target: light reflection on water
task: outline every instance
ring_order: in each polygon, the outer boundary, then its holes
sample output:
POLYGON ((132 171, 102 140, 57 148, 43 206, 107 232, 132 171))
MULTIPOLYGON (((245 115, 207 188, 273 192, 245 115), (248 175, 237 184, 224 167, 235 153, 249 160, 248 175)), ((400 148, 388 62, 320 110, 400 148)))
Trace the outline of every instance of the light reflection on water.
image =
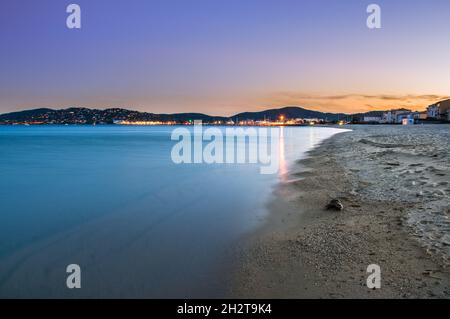
POLYGON ((279 147, 280 151, 279 158, 280 165, 279 166, 279 173, 278 173, 282 182, 283 182, 287 181, 287 177, 288 169, 286 158, 286 153, 285 149, 286 145, 285 136, 285 127, 281 127, 280 130, 280 138, 279 147))

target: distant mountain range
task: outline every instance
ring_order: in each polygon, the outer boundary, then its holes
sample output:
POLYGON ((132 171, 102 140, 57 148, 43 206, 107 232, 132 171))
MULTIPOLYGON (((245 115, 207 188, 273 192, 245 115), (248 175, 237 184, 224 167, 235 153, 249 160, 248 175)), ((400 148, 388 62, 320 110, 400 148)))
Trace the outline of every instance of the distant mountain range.
POLYGON ((163 122, 172 121, 180 122, 192 120, 201 120, 207 122, 227 120, 229 118, 223 117, 216 117, 203 114, 195 113, 163 114, 157 114, 130 110, 119 108, 113 108, 104 110, 84 108, 72 108, 56 110, 47 108, 42 108, 9 113, 0 115, 0 123, 18 123, 31 122, 53 124, 87 124, 102 123, 111 124, 115 121, 165 121, 163 122))
POLYGON ((226 121, 231 120, 235 121, 248 120, 276 120, 283 116, 287 119, 306 118, 315 118, 328 121, 349 120, 356 116, 360 117, 369 114, 372 116, 382 112, 371 112, 351 115, 342 113, 327 113, 305 109, 300 107, 286 107, 278 109, 273 109, 257 112, 248 112, 240 113, 230 117, 211 116, 206 114, 194 113, 159 114, 129 110, 120 108, 112 108, 103 110, 84 108, 70 108, 57 110, 46 108, 42 108, 9 113, 0 115, 0 123, 6 124, 23 123, 66 124, 87 124, 102 123, 111 124, 115 121, 170 121, 183 122, 197 120, 201 120, 205 122, 226 121))
POLYGON ((257 112, 246 112, 235 115, 231 117, 234 121, 235 119, 242 120, 278 120, 282 116, 288 119, 304 118, 310 118, 326 120, 330 121, 343 120, 352 116, 347 114, 341 113, 325 113, 317 111, 310 110, 299 107, 290 106, 278 109, 273 109, 257 112))

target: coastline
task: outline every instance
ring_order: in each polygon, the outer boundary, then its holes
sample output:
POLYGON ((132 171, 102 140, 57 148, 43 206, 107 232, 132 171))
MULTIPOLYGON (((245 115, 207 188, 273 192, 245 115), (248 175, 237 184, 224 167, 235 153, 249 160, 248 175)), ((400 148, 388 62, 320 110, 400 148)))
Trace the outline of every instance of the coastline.
MULTIPOLYGON (((448 145, 439 146, 439 139, 430 139, 426 145, 422 139, 436 135, 436 126, 388 127, 382 131, 378 128, 353 126, 353 131, 336 135, 324 141, 291 171, 289 182, 280 185, 276 192, 276 198, 269 206, 271 212, 264 226, 249 236, 237 250, 237 265, 230 295, 237 298, 445 298, 450 296, 450 276, 446 242, 427 241, 428 237, 435 238, 419 228, 423 225, 424 212, 440 210, 444 222, 433 225, 438 230, 448 230, 448 185, 444 182, 450 172, 449 164, 445 162, 449 152, 448 145), (381 289, 373 290, 367 288, 367 266, 376 263, 381 266, 381 289), (328 211, 324 208, 331 198, 339 198, 345 207, 342 212, 328 211), (413 216, 421 216, 415 223, 413 216)), ((450 131, 449 126, 445 126, 445 135, 450 131)))

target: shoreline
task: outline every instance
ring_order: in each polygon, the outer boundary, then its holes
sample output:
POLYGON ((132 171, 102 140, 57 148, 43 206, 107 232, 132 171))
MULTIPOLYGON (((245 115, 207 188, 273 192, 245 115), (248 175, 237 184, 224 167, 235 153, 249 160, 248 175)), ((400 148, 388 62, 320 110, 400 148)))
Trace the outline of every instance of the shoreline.
MULTIPOLYGON (((426 152, 420 153, 420 138, 413 140, 413 135, 428 134, 429 127, 392 127, 386 132, 355 126, 352 131, 334 135, 309 152, 307 158, 299 162, 290 173, 290 182, 280 185, 276 191, 276 199, 269 204, 270 213, 264 226, 248 236, 237 250, 237 265, 230 295, 237 298, 450 298, 450 275, 447 260, 431 250, 417 238, 417 229, 411 226, 411 216, 415 211, 423 212, 426 204, 436 203, 436 198, 423 199, 416 194, 416 187, 402 186, 406 182, 416 185, 401 174, 400 170, 406 167, 416 167, 419 156, 426 156, 426 152), (381 289, 373 290, 367 288, 367 266, 377 263, 381 268, 381 289), (343 212, 327 211, 324 206, 333 198, 339 198, 344 206, 343 212), (398 137, 407 138, 409 144, 388 144, 387 140, 398 137)), ((448 204, 448 197, 438 198, 444 209, 448 204)), ((441 177, 447 178, 442 172, 441 177)))

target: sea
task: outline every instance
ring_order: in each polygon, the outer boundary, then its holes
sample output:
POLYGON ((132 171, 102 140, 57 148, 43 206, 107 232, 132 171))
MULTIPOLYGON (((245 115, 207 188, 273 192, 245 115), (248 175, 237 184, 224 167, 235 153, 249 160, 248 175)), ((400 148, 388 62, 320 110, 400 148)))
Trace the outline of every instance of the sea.
MULTIPOLYGON (((171 153, 177 142, 171 138, 176 126, 122 126, 118 125, 76 126, 15 126, 0 126, 0 298, 204 298, 226 297, 230 277, 231 251, 236 242, 262 225, 268 213, 267 205, 273 199, 275 187, 287 179, 290 168, 310 150, 326 139, 344 130, 328 127, 280 127, 278 161, 279 168, 275 174, 261 174, 261 164, 237 163, 215 164, 199 163, 174 163, 171 153), (77 274, 81 288, 69 288, 68 283, 72 279, 69 265, 78 265, 81 273, 77 274)), ((244 142, 235 147, 246 147, 244 142)), ((226 127, 218 127, 225 133, 226 127)))

